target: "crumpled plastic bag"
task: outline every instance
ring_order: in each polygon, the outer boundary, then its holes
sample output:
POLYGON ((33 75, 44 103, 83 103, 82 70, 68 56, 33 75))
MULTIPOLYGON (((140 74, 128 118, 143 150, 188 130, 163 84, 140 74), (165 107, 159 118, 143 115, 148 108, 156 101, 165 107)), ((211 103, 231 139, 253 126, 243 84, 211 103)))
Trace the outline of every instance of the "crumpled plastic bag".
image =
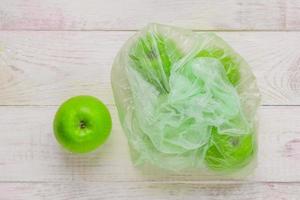
POLYGON ((127 41, 118 53, 113 65, 111 77, 113 92, 121 124, 127 136, 134 164, 141 165, 145 163, 174 171, 190 169, 196 169, 215 172, 235 171, 244 167, 256 156, 256 130, 255 115, 260 102, 260 96, 255 79, 247 63, 220 38, 212 33, 198 33, 178 28, 155 24, 150 24, 127 41))

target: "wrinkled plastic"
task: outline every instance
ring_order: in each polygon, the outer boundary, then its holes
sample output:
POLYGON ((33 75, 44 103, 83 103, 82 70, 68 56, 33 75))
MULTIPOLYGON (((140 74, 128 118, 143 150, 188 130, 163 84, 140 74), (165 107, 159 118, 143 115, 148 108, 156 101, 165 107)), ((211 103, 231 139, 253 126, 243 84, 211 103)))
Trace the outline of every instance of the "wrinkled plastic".
POLYGON ((256 137, 255 114, 260 102, 260 96, 255 79, 247 63, 220 38, 212 33, 198 33, 173 27, 155 24, 151 24, 128 40, 122 48, 115 59, 112 70, 112 86, 116 104, 123 129, 127 136, 132 155, 133 162, 137 165, 141 165, 145 163, 174 171, 186 169, 196 169, 215 172, 234 171, 243 168, 256 156, 256 137))

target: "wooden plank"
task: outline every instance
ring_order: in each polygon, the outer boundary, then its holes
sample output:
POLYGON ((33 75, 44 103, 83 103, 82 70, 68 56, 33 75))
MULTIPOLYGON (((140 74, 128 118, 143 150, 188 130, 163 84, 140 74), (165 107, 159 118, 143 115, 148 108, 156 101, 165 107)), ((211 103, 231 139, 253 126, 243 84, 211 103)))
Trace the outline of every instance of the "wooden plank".
MULTIPOLYGON (((188 172, 183 172, 179 174, 169 174, 161 171, 153 170, 141 170, 133 166, 130 159, 126 137, 122 131, 118 120, 116 110, 114 106, 109 107, 114 122, 111 136, 106 144, 96 152, 86 155, 76 155, 68 153, 61 149, 55 140, 52 130, 52 122, 54 114, 56 110, 56 106, 35 106, 31 107, 27 106, 0 106, 0 125, 1 129, 0 138, 0 181, 54 181, 58 182, 79 181, 100 181, 107 182, 140 181, 195 181, 208 180, 213 177, 204 177, 198 174, 192 174, 188 172)), ((250 181, 273 181, 277 182, 282 181, 286 182, 290 181, 295 182, 300 181, 300 114, 300 107, 296 106, 267 106, 261 108, 259 135, 259 147, 257 167, 251 176, 247 178, 250 181)), ((239 178, 229 180, 240 180, 239 178)))
POLYGON ((225 1, 213 0, 167 0, 163 1, 157 0, 126 0, 128 1, 118 0, 109 1, 103 0, 42 0, 2 0, 0 6, 0 29, 3 30, 137 30, 144 26, 150 22, 156 22, 170 24, 184 27, 196 30, 300 30, 300 2, 293 0, 269 0, 265 1, 255 0, 250 1, 238 0, 229 0, 225 1))
MULTIPOLYGON (((122 45, 134 32, 56 32, 41 31, 37 32, 25 31, 18 32, 10 31, 1 31, 0 36, 0 56, 0 105, 57 105, 70 96, 82 94, 96 95, 108 104, 113 104, 110 82, 110 69, 115 56, 122 45)), ((300 32, 220 32, 216 34, 221 36, 228 42, 248 61, 257 77, 259 87, 262 93, 262 103, 266 105, 300 105, 300 32)))
POLYGON ((87 182, 70 182, 65 184, 57 183, 0 183, 0 194, 2 199, 9 200, 19 200, 28 199, 35 200, 40 199, 47 200, 54 199, 58 200, 77 199, 87 200, 96 199, 112 199, 125 200, 129 199, 160 200, 177 200, 184 199, 189 200, 193 199, 206 200, 241 200, 298 200, 300 195, 300 183, 257 183, 253 184, 249 183, 243 184, 239 184, 235 183, 231 184, 214 184, 180 183, 131 182, 121 182, 117 183, 105 182, 106 183, 100 182, 95 183, 87 182))

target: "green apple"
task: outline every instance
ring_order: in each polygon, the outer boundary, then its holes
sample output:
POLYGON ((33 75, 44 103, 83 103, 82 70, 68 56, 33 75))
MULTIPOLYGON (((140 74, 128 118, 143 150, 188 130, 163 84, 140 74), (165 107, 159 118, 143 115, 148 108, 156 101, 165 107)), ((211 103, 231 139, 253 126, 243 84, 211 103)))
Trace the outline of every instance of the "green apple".
POLYGON ((139 38, 135 44, 131 49, 130 53, 130 57, 132 62, 131 66, 137 70, 146 80, 157 88, 159 92, 165 93, 169 93, 169 80, 171 69, 172 64, 178 60, 182 57, 181 53, 174 42, 168 38, 164 37, 157 33, 153 33, 151 34, 147 34, 139 38))
POLYGON ((244 167, 246 165, 250 162, 254 154, 256 146, 255 146, 253 134, 240 135, 234 136, 223 134, 219 134, 215 128, 213 128, 212 133, 210 146, 206 153, 205 160, 206 164, 210 169, 222 171, 225 170, 232 170, 244 167))
POLYGON ((211 49, 201 50, 197 55, 197 57, 206 57, 215 58, 219 60, 223 65, 228 79, 233 85, 237 85, 240 79, 239 65, 235 60, 233 57, 231 57, 224 52, 224 50, 218 48, 215 48, 211 49))
POLYGON ((102 144, 103 144, 108 137, 110 133, 112 125, 110 114, 107 108, 101 101, 94 97, 90 96, 76 96, 68 100, 61 105, 56 113, 53 125, 55 136, 57 140, 63 147, 72 152, 77 153, 86 153, 94 150, 102 144))

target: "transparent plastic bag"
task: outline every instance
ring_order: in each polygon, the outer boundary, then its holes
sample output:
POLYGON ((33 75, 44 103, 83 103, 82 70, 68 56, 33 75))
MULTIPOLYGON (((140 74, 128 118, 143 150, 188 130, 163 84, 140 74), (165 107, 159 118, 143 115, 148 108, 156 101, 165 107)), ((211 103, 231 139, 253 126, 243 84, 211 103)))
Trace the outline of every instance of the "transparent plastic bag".
POLYGON ((220 38, 212 33, 198 33, 164 25, 150 24, 127 41, 118 54, 114 62, 111 77, 113 92, 121 124, 127 136, 134 164, 141 165, 145 163, 169 170, 174 171, 193 169, 211 172, 227 172, 236 171, 249 164, 256 154, 256 136, 255 115, 260 102, 260 95, 256 83, 255 78, 246 62, 236 53, 220 38))

